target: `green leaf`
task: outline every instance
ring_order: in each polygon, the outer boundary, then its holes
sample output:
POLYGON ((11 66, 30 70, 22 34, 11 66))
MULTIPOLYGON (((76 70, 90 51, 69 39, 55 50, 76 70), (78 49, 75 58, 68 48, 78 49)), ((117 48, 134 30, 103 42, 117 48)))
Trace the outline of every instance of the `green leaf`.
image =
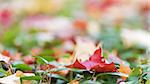
POLYGON ((104 75, 112 75, 121 76, 128 77, 128 75, 123 73, 119 73, 115 72, 116 73, 101 73, 96 76, 98 77, 104 75))
POLYGON ((142 76, 143 79, 148 80, 150 79, 150 72, 146 72, 148 73, 143 73, 142 76))
POLYGON ((150 84, 150 79, 146 81, 146 84, 150 84))
POLYGON ((15 41, 15 45, 17 45, 17 49, 24 54, 25 54, 25 55, 30 53, 31 51, 30 50, 34 47, 38 45, 38 43, 35 35, 28 34, 27 32, 22 32, 13 40, 15 41))
POLYGON ((10 46, 9 47, 14 45, 14 39, 16 38, 20 31, 19 26, 20 25, 16 24, 15 25, 11 27, 8 31, 6 31, 1 39, 3 44, 6 46, 10 46))
POLYGON ((100 41, 104 42, 103 43, 103 48, 109 50, 118 49, 122 48, 122 43, 120 35, 120 33, 117 29, 111 28, 105 28, 103 29, 102 30, 100 35, 100 39, 99 37, 100 41))
POLYGON ((6 76, 7 72, 3 69, 0 68, 0 78, 6 76))
POLYGON ((65 84, 65 81, 64 81, 60 79, 58 79, 55 84, 65 84))
POLYGON ((127 82, 125 83, 128 84, 139 84, 139 79, 138 81, 139 77, 135 76, 133 77, 129 77, 127 82))
POLYGON ((80 73, 82 73, 87 70, 77 69, 72 69, 63 67, 61 68, 54 68, 49 70, 49 72, 56 72, 64 70, 69 70, 73 72, 80 73))
POLYGON ((136 58, 140 57, 141 55, 140 54, 136 52, 136 53, 132 51, 129 50, 125 52, 124 50, 124 53, 121 54, 121 58, 123 59, 136 58))
POLYGON ((68 78, 67 80, 65 77, 55 74, 46 74, 50 77, 57 78, 57 79, 61 79, 68 82, 68 78))
POLYGON ((35 56, 33 57, 37 58, 37 63, 43 64, 47 64, 51 61, 52 61, 56 60, 52 57, 50 56, 35 56))
POLYGON ((73 69, 70 68, 69 70, 74 72, 81 73, 84 71, 88 71, 83 69, 79 69, 71 68, 73 69))
POLYGON ((25 80, 42 80, 42 77, 38 76, 23 76, 25 77, 21 77, 20 80, 21 84, 22 84, 22 81, 25 80))
POLYGON ((69 58, 70 56, 70 54, 66 54, 61 57, 63 58, 69 58))
POLYGON ((10 72, 3 70, 5 69, 0 68, 0 77, 2 77, 10 75, 12 73, 8 73, 10 72))
POLYGON ((150 72, 150 65, 148 64, 141 64, 143 65, 138 66, 142 68, 143 73, 146 72, 150 72))
POLYGON ((84 79, 88 80, 92 78, 94 73, 94 72, 85 71, 83 72, 84 78, 84 79))
POLYGON ((22 70, 32 70, 32 69, 29 65, 25 64, 19 64, 15 65, 16 68, 22 70))
POLYGON ((50 70, 50 72, 54 72, 64 70, 70 70, 67 68, 54 68, 50 70))
POLYGON ((5 77, 7 75, 5 74, 0 72, 0 78, 5 77))
POLYGON ((48 49, 46 49, 39 54, 41 56, 43 56, 52 55, 54 52, 55 51, 48 49))
POLYGON ((48 64, 48 61, 43 58, 40 56, 38 56, 34 57, 38 59, 37 60, 36 59, 37 63, 42 64, 48 64))
POLYGON ((142 72, 142 71, 140 67, 136 67, 138 68, 134 68, 131 73, 130 76, 139 76, 142 72))
POLYGON ((83 81, 82 84, 103 84, 97 81, 87 80, 86 80, 87 81, 83 81))
POLYGON ((0 73, 7 73, 4 69, 0 68, 0 73))
POLYGON ((40 56, 49 62, 56 60, 51 56, 40 56))
POLYGON ((21 77, 20 79, 25 80, 42 80, 42 77, 38 76, 23 76, 25 77, 21 77))

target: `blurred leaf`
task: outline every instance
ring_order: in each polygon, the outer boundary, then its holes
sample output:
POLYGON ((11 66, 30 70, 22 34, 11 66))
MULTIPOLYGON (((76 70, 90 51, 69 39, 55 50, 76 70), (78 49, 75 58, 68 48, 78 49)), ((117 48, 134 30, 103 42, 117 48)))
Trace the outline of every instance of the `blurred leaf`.
MULTIPOLYGON (((119 72, 129 75, 131 72, 131 70, 129 66, 125 66, 124 64, 120 64, 120 68, 118 70, 119 72)), ((127 77, 122 76, 122 79, 125 80, 126 80, 127 77)))
POLYGON ((58 79, 56 83, 54 84, 65 84, 65 81, 58 79))
POLYGON ((81 73, 84 71, 88 71, 87 70, 81 69, 70 68, 69 70, 74 72, 81 73))
POLYGON ((98 81, 86 80, 80 83, 83 84, 103 84, 99 82, 98 81))
POLYGON ((71 16, 73 12, 79 10, 77 9, 82 9, 82 5, 84 7, 82 4, 82 1, 80 0, 75 0, 77 1, 71 0, 66 0, 66 4, 68 5, 65 5, 63 9, 58 12, 59 15, 64 16, 71 17, 71 16))
POLYGON ((135 68, 134 68, 131 73, 130 76, 138 76, 142 74, 142 69, 139 67, 135 68))
POLYGON ((142 75, 142 78, 146 80, 150 80, 150 73, 146 73, 142 75))
POLYGON ((70 70, 67 68, 53 68, 49 71, 54 72, 64 70, 70 70))
POLYGON ((141 18, 136 18, 139 16, 135 16, 131 18, 126 18, 124 24, 125 28, 129 28, 138 29, 143 27, 143 22, 141 22, 141 18))
POLYGON ((54 57, 50 56, 40 56, 49 62, 54 61, 56 59, 54 57))
POLYGON ((97 76, 107 75, 112 75, 121 76, 128 77, 128 75, 127 74, 114 72, 115 73, 101 73, 96 76, 99 77, 97 76))
POLYGON ((0 78, 7 76, 5 74, 0 72, 0 78))
POLYGON ((6 76, 7 76, 7 71, 5 71, 5 70, 0 68, 0 78, 6 76))
POLYGON ((29 65, 25 64, 17 64, 13 67, 17 67, 16 68, 24 71, 25 70, 32 70, 32 69, 29 65))
POLYGON ((39 56, 36 56, 37 60, 37 63, 44 64, 48 64, 48 61, 45 59, 39 56))
POLYGON ((53 54, 55 52, 52 50, 48 49, 44 49, 44 51, 43 51, 38 55, 43 56, 48 56, 53 54))
POLYGON ((114 29, 115 28, 106 28, 102 30, 100 36, 100 41, 104 42, 103 43, 103 48, 109 50, 118 49, 122 48, 122 43, 120 33, 119 31, 114 29))
POLYGON ((20 80, 21 84, 22 84, 22 81, 25 80, 42 80, 42 77, 38 76, 23 76, 25 77, 21 77, 20 80))
POLYGON ((128 84, 139 84, 139 79, 138 81, 139 78, 135 76, 133 77, 129 77, 127 82, 125 83, 128 84))
POLYGON ((28 31, 29 34, 36 34, 41 31, 37 29, 33 27, 34 28, 30 28, 28 31))
POLYGON ((105 84, 116 84, 117 79, 119 78, 121 78, 116 75, 111 75, 107 74, 109 75, 103 75, 98 77, 97 80, 98 81, 100 81, 100 83, 105 84))
POLYGON ((33 57, 37 58, 37 63, 44 64, 48 64, 50 62, 55 60, 53 57, 49 56, 35 56, 33 57))
POLYGON ((84 79, 88 80, 91 79, 94 72, 85 71, 83 72, 84 78, 84 79))
POLYGON ((43 79, 39 76, 23 76, 25 77, 21 77, 20 79, 25 80, 41 80, 43 79))
POLYGON ((70 54, 66 54, 61 57, 63 58, 70 58, 70 54))
POLYGON ((17 47, 18 51, 22 52, 24 54, 29 54, 31 49, 36 46, 38 45, 37 40, 35 35, 32 35, 26 32, 21 32, 16 38, 15 40, 14 38, 15 44, 17 47))
POLYGON ((143 65, 138 66, 142 68, 144 74, 145 71, 146 72, 150 72, 150 65, 148 64, 141 64, 143 65))
POLYGON ((141 56, 141 54, 135 52, 134 53, 132 49, 132 51, 130 50, 125 52, 124 50, 124 53, 121 53, 121 58, 124 59, 137 58, 141 56))
POLYGON ((8 29, 10 30, 6 31, 1 39, 3 44, 6 46, 10 47, 14 46, 14 40, 18 35, 20 32, 19 26, 20 25, 16 24, 10 28, 8 29))
POLYGON ((68 78, 67 80, 65 77, 55 74, 46 74, 50 77, 61 79, 68 82, 68 78))
POLYGON ((150 84, 150 79, 146 81, 146 84, 150 84))

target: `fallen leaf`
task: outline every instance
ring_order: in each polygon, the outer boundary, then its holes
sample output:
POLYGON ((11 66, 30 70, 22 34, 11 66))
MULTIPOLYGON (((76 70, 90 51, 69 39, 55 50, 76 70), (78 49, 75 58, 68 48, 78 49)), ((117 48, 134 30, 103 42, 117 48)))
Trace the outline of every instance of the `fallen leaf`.
POLYGON ((71 65, 65 67, 74 68, 86 69, 86 67, 77 60, 71 65))
MULTIPOLYGON (((126 66, 122 64, 120 64, 120 68, 118 70, 119 72, 129 75, 131 72, 131 70, 129 66, 126 66)), ((126 80, 127 77, 122 76, 122 79, 125 80, 126 80)))
POLYGON ((98 72, 113 72, 117 71, 117 70, 114 63, 113 62, 109 64, 106 63, 101 54, 102 49, 101 48, 97 49, 94 53, 89 59, 89 60, 82 62, 78 61, 78 59, 76 59, 76 61, 72 64, 66 67, 73 68, 77 68, 81 69, 92 70, 98 72))

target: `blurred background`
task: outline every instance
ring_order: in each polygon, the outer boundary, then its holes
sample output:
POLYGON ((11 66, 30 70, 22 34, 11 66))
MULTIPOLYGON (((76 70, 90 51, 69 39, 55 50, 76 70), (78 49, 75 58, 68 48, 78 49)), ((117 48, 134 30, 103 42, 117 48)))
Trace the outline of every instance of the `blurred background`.
POLYGON ((109 52, 115 52, 117 56, 124 60, 128 61, 133 67, 139 62, 138 59, 147 59, 150 54, 149 52, 150 44, 150 0, 28 0, 30 1, 22 0, 0 0, 0 51, 7 50, 16 55, 16 59, 20 56, 24 56, 28 55, 32 53, 31 51, 37 52, 41 51, 45 51, 44 54, 51 54, 46 52, 47 49, 51 50, 52 49, 56 50, 60 49, 60 51, 72 51, 73 47, 75 44, 74 39, 77 37, 88 38, 95 42, 100 42, 105 50, 109 52))

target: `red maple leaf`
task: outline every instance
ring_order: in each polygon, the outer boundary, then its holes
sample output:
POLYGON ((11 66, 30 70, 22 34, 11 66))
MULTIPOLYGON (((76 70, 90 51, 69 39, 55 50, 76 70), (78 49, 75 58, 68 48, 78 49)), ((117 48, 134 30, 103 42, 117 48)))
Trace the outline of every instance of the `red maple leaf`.
POLYGON ((79 62, 76 58, 76 61, 72 64, 66 67, 73 68, 83 69, 90 70, 98 72, 115 72, 117 70, 114 63, 113 62, 109 64, 106 63, 104 57, 103 59, 101 52, 102 54, 102 49, 101 48, 97 49, 94 53, 90 58, 88 58, 90 59, 84 62, 79 62))
POLYGON ((86 67, 77 60, 73 63, 75 64, 73 64, 65 67, 72 68, 77 68, 82 69, 86 69, 86 67))
POLYGON ((102 54, 102 49, 100 48, 98 49, 94 52, 94 53, 89 59, 90 61, 97 62, 98 64, 98 62, 102 63, 106 61, 102 59, 104 58, 102 56, 101 52, 102 54))
POLYGON ((105 63, 106 64, 101 64, 91 67, 91 70, 98 72, 116 72, 117 70, 114 63, 107 64, 105 63))

